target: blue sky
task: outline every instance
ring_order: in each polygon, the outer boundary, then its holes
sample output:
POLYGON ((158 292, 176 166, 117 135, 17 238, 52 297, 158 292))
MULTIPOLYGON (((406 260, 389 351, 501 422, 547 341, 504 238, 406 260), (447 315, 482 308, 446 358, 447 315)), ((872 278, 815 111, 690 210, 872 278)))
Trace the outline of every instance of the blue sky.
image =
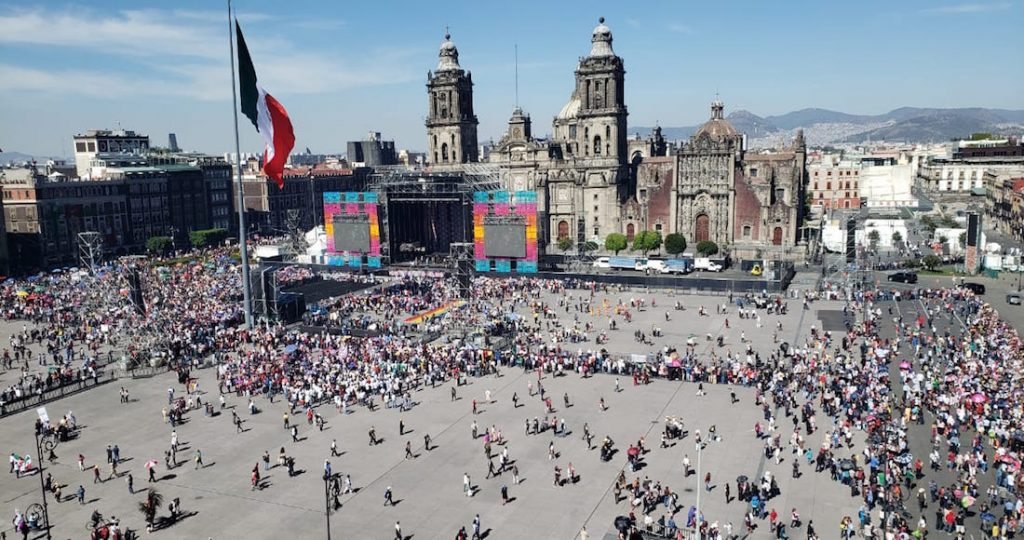
MULTIPOLYGON (((614 34, 614 50, 624 58, 630 126, 688 126, 704 120, 717 91, 729 111, 744 108, 764 117, 812 106, 873 115, 899 106, 1024 108, 1024 65, 1019 56, 1024 4, 1021 0, 806 2, 729 1, 561 2, 522 0, 515 2, 359 2, 239 0, 235 3, 262 85, 288 108, 297 134, 297 147, 320 152, 344 152, 345 142, 379 130, 401 148, 424 149, 425 82, 447 25, 459 49, 461 65, 473 73, 481 140, 500 137, 514 104, 513 50, 518 45, 521 107, 533 116, 535 134, 550 133, 550 121, 571 94, 576 60, 589 51, 591 30, 603 15, 614 34)), ((175 2, 119 1, 68 3, 43 0, 31 3, 0 2, 0 148, 42 155, 69 154, 72 134, 93 128, 125 127, 149 134, 155 144, 166 144, 166 133, 175 131, 183 148, 219 153, 233 149, 225 3, 217 1, 180 0, 175 2)), ((250 126, 243 124, 243 151, 260 151, 261 142, 250 126)))

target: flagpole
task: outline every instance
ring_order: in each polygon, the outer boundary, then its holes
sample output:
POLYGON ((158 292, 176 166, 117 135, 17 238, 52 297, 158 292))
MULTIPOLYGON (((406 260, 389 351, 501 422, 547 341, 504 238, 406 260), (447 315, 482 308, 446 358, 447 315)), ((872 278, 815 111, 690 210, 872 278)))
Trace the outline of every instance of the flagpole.
POLYGON ((232 20, 231 0, 227 0, 231 74, 232 100, 232 107, 234 122, 234 132, 236 152, 237 188, 237 204, 239 227, 239 242, 242 271, 243 291, 243 300, 245 311, 245 328, 251 331, 253 327, 252 297, 248 254, 242 168, 237 113, 238 101, 235 77, 235 56, 232 20))

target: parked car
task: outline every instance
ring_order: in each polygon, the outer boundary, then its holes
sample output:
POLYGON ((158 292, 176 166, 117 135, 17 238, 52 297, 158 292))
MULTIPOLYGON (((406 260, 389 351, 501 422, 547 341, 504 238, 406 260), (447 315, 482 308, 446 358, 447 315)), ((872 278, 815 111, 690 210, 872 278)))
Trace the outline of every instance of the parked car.
POLYGON ((887 276, 888 281, 904 283, 913 284, 917 283, 918 277, 916 273, 912 272, 904 272, 896 272, 887 276))
POLYGON ((1011 305, 1021 305, 1022 301, 1020 294, 1008 294, 1006 297, 1006 302, 1011 305))
POLYGON ((977 295, 981 295, 985 294, 986 289, 984 285, 982 284, 970 282, 962 283, 962 287, 971 291, 977 295))
POLYGON ((593 266, 595 268, 606 268, 604 269, 610 268, 609 257, 600 257, 594 261, 593 266))

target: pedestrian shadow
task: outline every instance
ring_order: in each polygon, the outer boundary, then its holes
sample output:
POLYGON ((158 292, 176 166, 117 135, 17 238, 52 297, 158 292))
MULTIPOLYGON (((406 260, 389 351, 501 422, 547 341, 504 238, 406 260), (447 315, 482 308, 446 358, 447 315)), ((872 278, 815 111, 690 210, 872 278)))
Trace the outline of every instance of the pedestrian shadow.
POLYGON ((83 503, 87 505, 90 504, 100 501, 102 499, 99 497, 95 497, 93 498, 88 500, 83 503))
POLYGON ((215 466, 218 463, 216 462, 212 462, 210 463, 201 465, 200 469, 204 469, 215 466))
POLYGON ((170 473, 163 476, 158 479, 160 481, 172 480, 176 478, 178 476, 174 473, 170 473))
POLYGON ((482 531, 480 535, 479 536, 480 539, 486 539, 490 535, 492 528, 485 529, 487 530, 482 531))
POLYGON ((197 515, 199 511, 192 511, 179 514, 173 518, 170 516, 162 516, 156 519, 154 522, 152 530, 155 531, 168 528, 190 517, 197 515))
POLYGON ((404 499, 396 499, 391 502, 391 506, 396 506, 400 504, 404 499))

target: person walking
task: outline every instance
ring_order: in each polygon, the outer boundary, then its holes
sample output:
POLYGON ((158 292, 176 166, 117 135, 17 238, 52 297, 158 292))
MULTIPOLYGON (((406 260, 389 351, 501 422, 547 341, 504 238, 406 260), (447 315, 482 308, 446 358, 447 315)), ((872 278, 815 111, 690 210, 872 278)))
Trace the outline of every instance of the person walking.
POLYGON ((407 441, 406 443, 405 450, 405 459, 412 459, 415 457, 412 451, 411 445, 411 441, 407 441))
POLYGON ((341 455, 338 451, 336 439, 332 439, 331 448, 331 456, 333 457, 337 457, 341 455))
POLYGON ((396 520, 395 527, 395 540, 404 540, 404 536, 403 536, 401 527, 400 522, 396 520))
POLYGON ((473 521, 472 526, 473 532, 472 536, 472 540, 480 540, 481 536, 480 537, 481 531, 481 520, 479 514, 476 514, 473 521))
POLYGON ((378 439, 377 439, 374 426, 371 426, 371 427, 368 432, 369 438, 369 444, 370 446, 374 446, 378 444, 378 439))
POLYGON ((385 490, 384 497, 384 506, 394 506, 393 495, 391 486, 387 486, 385 490))
POLYGON ((291 431, 292 441, 296 443, 299 442, 298 439, 298 426, 294 424, 291 428, 291 431))
POLYGON ((205 465, 203 464, 201 451, 197 448, 194 460, 195 462, 195 468, 193 469, 205 468, 205 465))
POLYGON ((148 478, 147 483, 153 483, 157 482, 157 480, 155 474, 155 466, 153 466, 148 468, 148 478))
POLYGON ((512 471, 513 483, 514 485, 518 485, 520 481, 518 468, 516 464, 512 464, 512 471))
POLYGON ((94 465, 93 467, 94 479, 94 484, 102 482, 100 474, 100 470, 98 465, 94 465))
POLYGON ((506 505, 509 501, 508 489, 507 485, 503 484, 500 490, 503 503, 501 504, 506 505))
POLYGON ((405 432, 405 427, 404 420, 400 418, 399 423, 399 432, 400 436, 404 436, 405 432))
POLYGON ((83 485, 79 485, 76 491, 76 497, 81 506, 85 504, 85 489, 83 485))
POLYGON ((424 437, 424 442, 425 450, 429 452, 431 449, 431 439, 429 435, 430 434, 425 434, 424 437))
POLYGON ((467 497, 472 497, 472 489, 470 477, 468 473, 464 473, 463 482, 464 487, 464 491, 467 497))
POLYGON ((134 494, 133 476, 132 476, 131 472, 128 472, 127 475, 126 481, 129 491, 130 494, 134 494))

